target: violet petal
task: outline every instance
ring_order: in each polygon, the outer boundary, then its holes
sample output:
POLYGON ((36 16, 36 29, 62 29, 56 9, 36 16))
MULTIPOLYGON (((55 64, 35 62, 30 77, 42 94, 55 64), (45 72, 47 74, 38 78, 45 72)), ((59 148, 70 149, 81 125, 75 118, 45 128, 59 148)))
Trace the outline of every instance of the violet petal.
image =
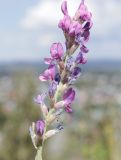
POLYGON ((68 14, 67 5, 67 1, 63 1, 62 6, 61 4, 61 9, 64 15, 67 15, 68 14))
POLYGON ((45 123, 43 120, 38 120, 35 125, 36 129, 36 133, 39 135, 43 135, 44 131, 45 123))
POLYGON ((75 92, 74 89, 70 88, 66 90, 63 96, 63 100, 65 105, 67 105, 71 104, 74 100, 75 96, 75 92))

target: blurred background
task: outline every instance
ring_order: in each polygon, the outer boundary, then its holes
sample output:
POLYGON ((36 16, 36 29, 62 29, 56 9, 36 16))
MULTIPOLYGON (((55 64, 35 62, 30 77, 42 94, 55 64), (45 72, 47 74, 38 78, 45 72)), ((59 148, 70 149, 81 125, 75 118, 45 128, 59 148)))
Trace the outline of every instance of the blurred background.
MULTIPOLYGON (((77 90, 77 96, 73 106, 74 112, 72 116, 66 115, 64 121, 65 125, 65 129, 63 132, 52 138, 47 142, 45 152, 45 160, 121 160, 121 76, 121 30, 121 19, 119 15, 121 6, 121 1, 117 0, 103 0, 99 1, 95 0, 85 0, 88 7, 92 13, 94 25, 91 34, 91 38, 88 47, 90 51, 88 55, 88 63, 82 67, 82 75, 75 85, 75 89, 77 90)), ((0 0, 0 18, 1 22, 0 29, 0 109, 0 160, 33 160, 35 155, 35 150, 31 142, 28 129, 32 121, 36 121, 40 116, 40 111, 38 106, 33 102, 33 98, 47 88, 46 84, 41 83, 38 79, 38 77, 45 67, 42 58, 49 55, 49 48, 53 42, 64 42, 64 38, 61 30, 57 27, 59 19, 63 16, 60 9, 61 0, 23 0, 19 1, 13 0, 0 0)), ((67 0, 70 14, 73 15, 81 0, 67 0)))

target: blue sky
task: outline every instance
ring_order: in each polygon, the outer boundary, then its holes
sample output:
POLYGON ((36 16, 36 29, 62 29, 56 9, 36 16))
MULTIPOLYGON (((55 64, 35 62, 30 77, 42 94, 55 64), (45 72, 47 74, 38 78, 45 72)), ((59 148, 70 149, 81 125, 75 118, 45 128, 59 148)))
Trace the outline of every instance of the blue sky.
MULTIPOLYGON (((18 0, 20 1, 12 0, 3 0, 5 1, 0 0, 0 18, 1 22, 0 29, 0 62, 7 61, 29 61, 38 60, 44 57, 49 55, 49 49, 52 43, 60 41, 64 44, 64 38, 61 30, 57 27, 59 19, 63 16, 61 12, 60 7, 62 0, 18 0)), ((121 19, 119 14, 121 6, 121 1, 117 0, 85 0, 88 7, 92 12, 94 24, 92 32, 90 41, 88 47, 90 50, 89 55, 89 59, 94 60, 121 60, 121 30, 120 32, 121 24, 121 19)), ((70 14, 73 15, 81 0, 67 0, 70 14)))

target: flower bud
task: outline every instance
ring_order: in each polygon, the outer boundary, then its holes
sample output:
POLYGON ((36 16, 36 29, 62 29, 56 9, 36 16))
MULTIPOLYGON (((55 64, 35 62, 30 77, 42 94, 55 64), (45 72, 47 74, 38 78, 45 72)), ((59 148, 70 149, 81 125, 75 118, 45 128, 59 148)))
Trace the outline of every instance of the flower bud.
POLYGON ((51 56, 52 58, 57 60, 61 60, 62 55, 63 57, 64 52, 63 47, 61 43, 53 43, 50 49, 51 56))
POLYGON ((64 1, 61 6, 61 9, 64 15, 67 15, 68 14, 67 5, 67 1, 64 1))
POLYGON ((63 126, 60 124, 59 124, 56 129, 50 130, 47 132, 46 133, 44 138, 46 139, 49 138, 63 130, 63 126))
POLYGON ((41 120, 38 120, 35 124, 35 131, 37 135, 42 136, 44 132, 45 122, 41 120))
POLYGON ((44 138, 47 139, 56 134, 60 131, 56 129, 52 130, 49 130, 48 133, 47 131, 44 138))
MULTIPOLYGON (((40 130, 39 132, 38 130, 39 134, 37 134, 37 128, 35 127, 37 127, 35 122, 33 122, 29 129, 30 134, 32 141, 33 144, 36 149, 41 145, 42 145, 42 138, 43 138, 41 134, 40 135, 40 130)), ((40 128, 40 127, 39 126, 39 128, 40 128)), ((41 130, 42 132, 42 129, 41 130)))

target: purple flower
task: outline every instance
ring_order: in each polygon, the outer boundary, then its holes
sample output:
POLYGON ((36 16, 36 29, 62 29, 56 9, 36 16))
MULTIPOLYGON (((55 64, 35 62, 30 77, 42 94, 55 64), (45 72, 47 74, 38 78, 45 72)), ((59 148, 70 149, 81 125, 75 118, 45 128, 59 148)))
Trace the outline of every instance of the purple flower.
POLYGON ((41 105, 40 106, 40 107, 44 117, 48 114, 48 109, 44 102, 44 100, 47 94, 46 93, 42 93, 44 94, 39 95, 35 98, 34 99, 35 102, 41 105))
POLYGON ((42 120, 38 120, 35 124, 35 126, 36 134, 42 136, 44 132, 45 122, 42 120))
POLYGON ((66 62, 66 67, 69 71, 70 69, 73 64, 74 60, 72 56, 69 56, 66 62))
POLYGON ((52 58, 44 58, 44 60, 45 64, 49 64, 49 66, 52 62, 53 61, 52 58))
POLYGON ((90 31, 89 30, 85 30, 81 36, 84 38, 84 42, 87 42, 89 39, 90 35, 90 31))
POLYGON ((50 49, 51 57, 52 58, 44 58, 44 62, 47 64, 51 65, 53 61, 54 63, 54 60, 59 60, 60 61, 64 53, 63 47, 61 43, 53 43, 50 49))
POLYGON ((68 15, 67 5, 67 1, 63 1, 62 6, 61 4, 61 9, 64 15, 68 15))
POLYGON ((50 51, 52 59, 61 60, 62 57, 64 53, 63 47, 61 43, 53 43, 50 49, 50 51))
POLYGON ((72 70, 71 74, 71 78, 74 78, 75 79, 79 77, 81 72, 81 68, 77 67, 76 67, 72 70))
POLYGON ((71 72, 71 74, 68 81, 68 84, 71 84, 69 85, 73 84, 80 75, 81 73, 81 68, 77 67, 73 68, 73 70, 71 72))
POLYGON ((87 62, 87 58, 86 55, 80 52, 77 57, 75 62, 78 64, 85 64, 87 62))
POLYGON ((88 30, 83 30, 83 32, 79 34, 78 33, 75 37, 75 43, 83 45, 85 45, 86 42, 88 42, 90 35, 90 31, 88 30))
POLYGON ((65 32, 69 34, 70 36, 74 36, 81 32, 82 26, 78 21, 76 21, 72 20, 70 16, 68 14, 67 7, 67 3, 65 0, 62 4, 61 9, 62 7, 62 11, 64 15, 64 17, 61 21, 60 19, 59 25, 59 29, 60 28, 65 32))
POLYGON ((92 15, 88 10, 87 6, 83 3, 81 3, 79 7, 80 17, 81 19, 85 21, 89 21, 91 19, 92 15))
POLYGON ((71 22, 71 18, 68 14, 67 5, 67 1, 64 1, 61 6, 61 9, 64 15, 64 18, 61 20, 60 21, 58 25, 60 29, 61 28, 64 32, 68 32, 71 22))
POLYGON ((78 23, 80 22, 74 21, 70 24, 69 30, 69 34, 70 36, 74 36, 80 33, 82 28, 81 24, 78 23))
POLYGON ((46 97, 46 93, 42 93, 44 94, 39 95, 35 98, 34 99, 35 102, 39 104, 43 105, 45 97, 46 97))
POLYGON ((68 106, 65 106, 65 111, 68 113, 72 113, 73 111, 70 105, 66 105, 68 106))
POLYGON ((67 46, 71 47, 73 42, 75 42, 76 45, 83 45, 89 40, 90 32, 91 31, 89 31, 92 26, 92 24, 93 24, 91 19, 92 15, 88 10, 87 6, 84 4, 84 0, 82 0, 82 1, 74 17, 72 18, 68 15, 67 4, 67 3, 65 0, 62 4, 61 8, 64 15, 64 17, 61 21, 60 19, 59 25, 59 29, 60 28, 64 31, 66 40, 66 47, 68 48, 67 46))
POLYGON ((89 30, 92 26, 93 24, 91 20, 89 21, 84 25, 83 29, 85 30, 89 30))
POLYGON ((87 21, 91 21, 90 20, 92 16, 93 15, 89 12, 87 7, 84 3, 84 1, 82 1, 74 17, 75 20, 87 21))
POLYGON ((58 82, 54 81, 52 81, 51 85, 50 83, 49 92, 49 96, 52 98, 54 95, 57 88, 58 82))
POLYGON ((82 44, 83 46, 84 42, 84 39, 81 34, 77 34, 75 37, 75 43, 80 44, 78 45, 82 44))
POLYGON ((65 107, 65 109, 69 108, 67 107, 71 105, 70 104, 74 101, 75 97, 75 91, 71 88, 70 88, 66 90, 63 96, 63 100, 56 103, 55 106, 56 109, 61 109, 59 108, 65 107))
POLYGON ((44 73, 39 76, 39 78, 41 81, 54 80, 55 74, 55 65, 51 64, 48 68, 48 69, 44 71, 44 73))
POLYGON ((86 46, 82 45, 80 49, 81 51, 81 52, 85 53, 89 53, 87 52, 89 51, 86 46))
POLYGON ((75 40, 76 43, 84 45, 84 43, 88 41, 89 39, 90 33, 89 31, 92 26, 92 24, 93 24, 91 19, 92 15, 88 10, 86 4, 85 6, 84 1, 82 1, 73 19, 76 21, 77 21, 83 25, 81 26, 83 26, 81 31, 80 33, 76 35, 75 40))
POLYGON ((63 99, 64 103, 66 106, 70 104, 74 101, 75 97, 75 91, 71 88, 70 88, 66 90, 63 96, 63 99))
POLYGON ((55 76, 55 81, 58 82, 58 85, 61 79, 61 77, 59 73, 58 72, 55 76))
POLYGON ((64 32, 68 32, 69 30, 69 28, 71 24, 71 20, 70 16, 66 15, 68 16, 63 16, 65 17, 61 20, 60 21, 58 25, 60 29, 61 28, 64 32))

